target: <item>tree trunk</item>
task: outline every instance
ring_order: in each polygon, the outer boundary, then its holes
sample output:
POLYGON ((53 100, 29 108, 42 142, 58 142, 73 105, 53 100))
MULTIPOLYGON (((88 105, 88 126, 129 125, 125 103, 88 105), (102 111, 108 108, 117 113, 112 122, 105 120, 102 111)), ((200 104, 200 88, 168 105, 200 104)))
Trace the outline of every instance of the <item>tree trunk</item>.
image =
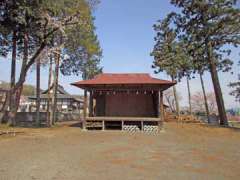
MULTIPOLYGON (((13 107, 11 114, 11 115, 15 123, 16 121, 16 119, 15 119, 20 103, 21 96, 23 88, 23 82, 21 85, 17 86, 15 86, 15 90, 12 93, 15 99, 14 109, 13 107)), ((28 49, 29 39, 28 34, 26 31, 24 34, 24 48, 22 64, 21 70, 20 74, 22 74, 26 66, 28 59, 28 49)))
MULTIPOLYGON (((16 55, 17 47, 17 36, 16 38, 17 34, 16 31, 14 31, 12 37, 12 55, 11 70, 11 81, 10 86, 11 90, 13 89, 15 85, 16 69, 16 59, 17 53, 16 55)), ((10 110, 11 108, 12 103, 10 100, 10 110)), ((11 99, 13 99, 12 97, 11 99)))
POLYGON ((55 124, 56 120, 56 111, 57 107, 56 109, 57 103, 57 97, 58 81, 59 70, 60 56, 60 50, 56 53, 55 58, 55 71, 54 76, 53 91, 52 105, 52 109, 51 120, 50 120, 53 125, 55 124))
MULTIPOLYGON (((25 33, 24 36, 24 48, 23 57, 21 71, 20 73, 21 75, 24 70, 26 66, 28 59, 28 48, 29 40, 28 33, 25 33)), ((19 105, 22 92, 23 88, 23 84, 19 86, 16 91, 16 109, 18 109, 19 105)))
POLYGON ((5 96, 6 96, 5 99, 5 100, 0 112, 1 113, 0 118, 0 123, 7 123, 6 119, 4 119, 7 115, 8 117, 8 109, 11 96, 10 95, 10 91, 8 91, 5 96))
POLYGON ((204 102, 207 116, 208 122, 209 123, 210 123, 209 110, 207 98, 205 90, 204 82, 203 81, 202 74, 200 71, 199 75, 200 75, 201 84, 204 98, 204 102))
MULTIPOLYGON (((175 84, 173 87, 174 98, 175 100, 176 112, 178 116, 180 115, 179 104, 177 92, 175 84)), ((174 79, 172 76, 172 81, 174 81, 174 79)))
MULTIPOLYGON (((11 99, 11 97, 13 97, 15 102, 15 95, 18 90, 22 87, 26 79, 26 77, 27 73, 32 65, 39 56, 43 50, 46 46, 47 45, 45 41, 43 41, 32 57, 26 62, 24 63, 26 63, 22 68, 19 79, 15 84, 13 89, 11 89, 9 94, 12 95, 7 99, 9 99, 8 103, 4 103, 6 104, 4 107, 5 114, 8 116, 9 122, 14 124, 15 123, 12 117, 12 113, 14 115, 15 111, 16 112, 15 108, 11 111, 13 112, 8 113, 8 107, 10 107, 11 99)), ((19 93, 19 96, 21 96, 21 93, 19 93)), ((28 51, 28 48, 25 48, 25 50, 27 49, 28 51)))
POLYGON ((40 124, 40 69, 41 71, 40 67, 41 63, 40 65, 40 58, 37 58, 36 63, 36 126, 38 127, 40 124))
POLYGON ((11 71, 11 76, 10 89, 10 93, 11 95, 9 99, 10 100, 9 103, 10 116, 9 118, 10 122, 9 123, 13 125, 15 125, 14 119, 13 115, 14 116, 15 107, 16 103, 15 100, 15 96, 14 89, 15 85, 16 69, 16 64, 17 48, 17 33, 14 29, 12 37, 12 54, 11 71))
POLYGON ((47 109, 47 122, 49 128, 51 126, 50 119, 50 104, 51 98, 50 91, 52 80, 52 55, 50 58, 49 72, 48 85, 48 94, 47 109))
POLYGON ((223 125, 228 126, 228 122, 225 109, 224 102, 221 89, 219 80, 217 70, 216 63, 214 61, 213 53, 213 49, 211 43, 212 42, 206 42, 207 48, 207 55, 210 66, 210 70, 215 93, 217 105, 218 106, 218 110, 220 121, 220 125, 223 125))
POLYGON ((187 85, 188 93, 189 107, 189 111, 190 115, 192 115, 192 111, 191 98, 191 94, 189 81, 189 77, 187 77, 187 85))
POLYGON ((169 96, 168 98, 165 94, 165 98, 168 104, 171 111, 174 112, 174 105, 172 105, 172 103, 169 98, 169 96))

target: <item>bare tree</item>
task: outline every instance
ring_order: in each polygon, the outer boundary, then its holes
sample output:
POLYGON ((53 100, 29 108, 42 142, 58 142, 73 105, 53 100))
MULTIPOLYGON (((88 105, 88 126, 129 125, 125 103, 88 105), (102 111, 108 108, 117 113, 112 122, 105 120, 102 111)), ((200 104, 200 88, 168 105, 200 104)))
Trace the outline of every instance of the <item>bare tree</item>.
MULTIPOLYGON (((204 112, 206 111, 205 107, 205 103, 204 96, 202 92, 196 92, 192 97, 192 107, 194 112, 204 112)), ((209 111, 210 114, 217 113, 217 105, 215 97, 215 94, 212 92, 208 93, 206 93, 206 95, 209 111)))
POLYGON ((200 73, 199 72, 201 85, 202 87, 202 91, 204 99, 205 108, 207 116, 208 122, 209 124, 210 122, 209 111, 208 102, 206 94, 205 87, 203 79, 202 75, 203 77, 203 75, 204 74, 200 73))
POLYGON ((181 101, 181 97, 179 93, 178 93, 172 89, 169 89, 165 91, 164 94, 164 100, 168 105, 170 109, 172 112, 176 112, 177 114, 176 104, 176 100, 175 96, 177 96, 178 101, 181 101))

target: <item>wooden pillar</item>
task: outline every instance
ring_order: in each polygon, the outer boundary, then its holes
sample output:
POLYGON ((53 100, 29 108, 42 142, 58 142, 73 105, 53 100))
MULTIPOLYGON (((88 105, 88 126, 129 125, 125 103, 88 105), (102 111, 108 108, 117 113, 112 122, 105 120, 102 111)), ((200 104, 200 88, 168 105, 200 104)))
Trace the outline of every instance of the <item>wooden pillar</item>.
POLYGON ((160 113, 161 121, 164 122, 164 110, 163 97, 163 91, 160 91, 160 113))
POLYGON ((84 90, 84 100, 83 115, 83 119, 82 126, 85 131, 86 129, 86 124, 87 110, 87 90, 84 90))
POLYGON ((60 111, 62 111, 63 107, 63 98, 61 101, 61 106, 60 111))
POLYGON ((159 118, 161 116, 161 112, 160 101, 160 92, 158 91, 155 96, 156 96, 157 102, 156 100, 157 104, 157 117, 159 118))
POLYGON ((124 121, 121 121, 121 125, 122 125, 121 129, 123 132, 124 122, 124 121))
POLYGON ((93 95, 92 91, 90 91, 89 104, 89 116, 92 117, 93 115, 93 95))
POLYGON ((103 119, 102 124, 102 129, 104 132, 105 128, 105 121, 103 119))
POLYGON ((141 131, 144 131, 144 123, 145 122, 141 121, 141 131))

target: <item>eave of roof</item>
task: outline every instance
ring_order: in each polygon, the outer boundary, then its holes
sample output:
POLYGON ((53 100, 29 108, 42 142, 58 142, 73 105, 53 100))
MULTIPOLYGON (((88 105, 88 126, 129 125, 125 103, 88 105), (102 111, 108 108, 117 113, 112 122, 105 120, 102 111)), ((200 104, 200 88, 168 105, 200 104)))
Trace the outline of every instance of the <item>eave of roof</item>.
POLYGON ((95 76, 93 79, 80 81, 70 84, 81 88, 88 87, 90 87, 96 85, 167 85, 171 86, 177 83, 174 81, 175 82, 164 80, 163 80, 151 77, 149 74, 111 74, 106 73, 95 76))

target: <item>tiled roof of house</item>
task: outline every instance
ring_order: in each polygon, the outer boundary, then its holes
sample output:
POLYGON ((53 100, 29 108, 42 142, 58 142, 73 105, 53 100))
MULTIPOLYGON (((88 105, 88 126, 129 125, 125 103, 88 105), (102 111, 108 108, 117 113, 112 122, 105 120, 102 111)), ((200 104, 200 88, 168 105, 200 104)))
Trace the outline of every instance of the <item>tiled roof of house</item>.
MULTIPOLYGON (((64 86, 58 85, 57 92, 57 99, 74 99, 76 101, 82 102, 83 100, 78 97, 77 97, 73 95, 71 95, 66 91, 65 90, 63 87, 64 86)), ((40 99, 48 99, 48 91, 52 89, 53 88, 53 84, 50 88, 42 92, 41 91, 40 99)), ((30 99, 36 100, 36 95, 32 96, 27 97, 30 99)))
POLYGON ((159 79, 151 77, 149 74, 142 73, 126 74, 116 74, 104 73, 94 77, 93 79, 80 81, 71 84, 78 87, 82 87, 88 85, 116 85, 129 84, 127 85, 133 84, 134 86, 134 84, 138 85, 138 84, 142 85, 146 84, 155 85, 173 85, 177 83, 175 82, 164 80, 159 79))

